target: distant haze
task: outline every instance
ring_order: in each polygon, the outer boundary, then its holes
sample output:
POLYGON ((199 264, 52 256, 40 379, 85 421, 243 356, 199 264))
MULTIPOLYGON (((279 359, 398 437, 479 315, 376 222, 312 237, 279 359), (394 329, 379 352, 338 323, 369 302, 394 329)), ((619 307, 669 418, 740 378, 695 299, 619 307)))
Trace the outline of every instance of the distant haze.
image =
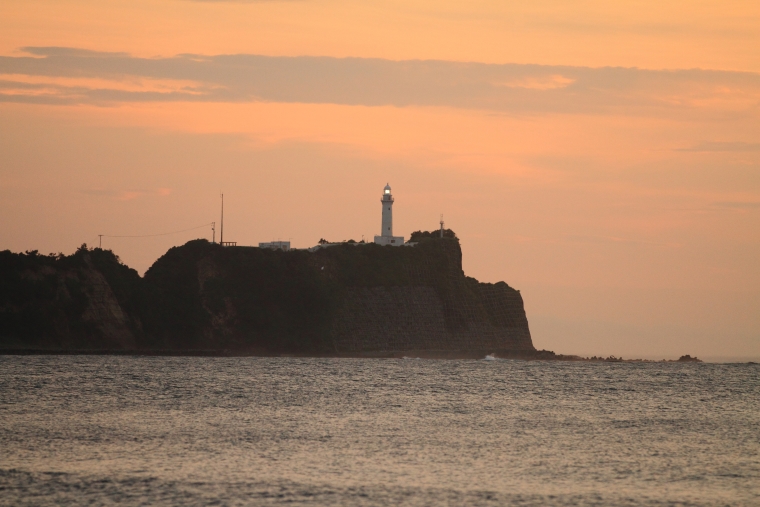
MULTIPOLYGON (((755 1, 581 2, 540 1, 531 3, 422 1, 349 3, 325 0, 239 2, 167 0, 73 1, 6 0, 0 4, 0 249, 69 253, 83 242, 96 247, 99 235, 159 234, 219 221, 219 192, 225 193, 225 239, 245 244, 281 239, 303 248, 319 241, 369 238, 380 231, 380 194, 387 181, 394 188, 394 234, 437 228, 440 214, 462 241, 465 273, 485 282, 503 280, 522 291, 535 346, 560 353, 675 358, 682 354, 716 358, 760 358, 760 3, 755 1)), ((103 245, 142 273, 170 247, 197 237, 212 238, 209 226, 178 234, 145 238, 103 238, 103 245)))

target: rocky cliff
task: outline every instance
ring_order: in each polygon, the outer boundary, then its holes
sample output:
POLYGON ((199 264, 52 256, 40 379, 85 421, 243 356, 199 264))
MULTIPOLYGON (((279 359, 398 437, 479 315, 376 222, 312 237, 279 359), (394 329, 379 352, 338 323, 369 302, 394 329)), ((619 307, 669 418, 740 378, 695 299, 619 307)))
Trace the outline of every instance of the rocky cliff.
POLYGON ((98 249, 92 251, 82 247, 74 255, 40 255, 35 251, 17 255, 7 251, 0 252, 0 347, 7 348, 95 349, 134 349, 140 347, 143 334, 140 318, 139 304, 143 282, 136 271, 124 266, 112 252, 98 249))
POLYGON ((142 277, 122 264, 110 251, 81 249, 72 256, 44 256, 4 252, 0 253, 0 341, 3 347, 91 348, 137 350, 198 350, 272 354, 388 355, 398 353, 529 353, 534 351, 520 293, 503 282, 489 285, 463 275, 460 246, 456 237, 438 238, 427 234, 413 247, 383 247, 372 244, 344 243, 314 251, 272 251, 249 247, 224 248, 200 239, 169 250, 142 277))

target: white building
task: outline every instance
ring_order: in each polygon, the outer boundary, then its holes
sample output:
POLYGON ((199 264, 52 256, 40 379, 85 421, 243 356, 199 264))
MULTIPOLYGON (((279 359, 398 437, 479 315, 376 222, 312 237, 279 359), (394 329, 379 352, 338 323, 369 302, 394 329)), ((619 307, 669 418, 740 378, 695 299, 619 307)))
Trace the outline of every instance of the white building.
POLYGON ((267 249, 289 251, 290 249, 290 241, 274 241, 272 242, 267 242, 259 243, 259 248, 263 248, 267 249))
POLYGON ((392 209, 394 201, 391 192, 391 188, 388 183, 385 187, 381 200, 382 208, 382 220, 381 235, 374 237, 374 243, 382 245, 402 246, 404 243, 404 236, 393 236, 392 215, 392 209))

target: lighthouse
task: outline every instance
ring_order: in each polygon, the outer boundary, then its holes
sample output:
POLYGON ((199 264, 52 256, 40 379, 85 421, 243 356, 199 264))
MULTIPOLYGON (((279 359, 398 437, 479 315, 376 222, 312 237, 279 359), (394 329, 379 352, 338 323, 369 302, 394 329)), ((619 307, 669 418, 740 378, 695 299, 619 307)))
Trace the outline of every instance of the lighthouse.
POLYGON ((380 201, 382 206, 382 218, 381 233, 379 236, 375 236, 374 243, 382 245, 400 246, 404 244, 404 240, 403 236, 397 237, 393 235, 392 212, 394 201, 391 191, 390 185, 386 184, 380 201))

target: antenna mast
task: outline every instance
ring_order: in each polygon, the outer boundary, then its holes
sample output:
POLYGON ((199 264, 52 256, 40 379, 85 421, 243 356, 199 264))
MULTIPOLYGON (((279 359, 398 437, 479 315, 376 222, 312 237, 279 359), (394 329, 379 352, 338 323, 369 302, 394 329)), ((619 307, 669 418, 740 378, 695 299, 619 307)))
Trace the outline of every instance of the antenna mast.
POLYGON ((221 223, 220 240, 220 244, 224 245, 223 244, 223 214, 224 208, 223 193, 221 193, 221 223))

